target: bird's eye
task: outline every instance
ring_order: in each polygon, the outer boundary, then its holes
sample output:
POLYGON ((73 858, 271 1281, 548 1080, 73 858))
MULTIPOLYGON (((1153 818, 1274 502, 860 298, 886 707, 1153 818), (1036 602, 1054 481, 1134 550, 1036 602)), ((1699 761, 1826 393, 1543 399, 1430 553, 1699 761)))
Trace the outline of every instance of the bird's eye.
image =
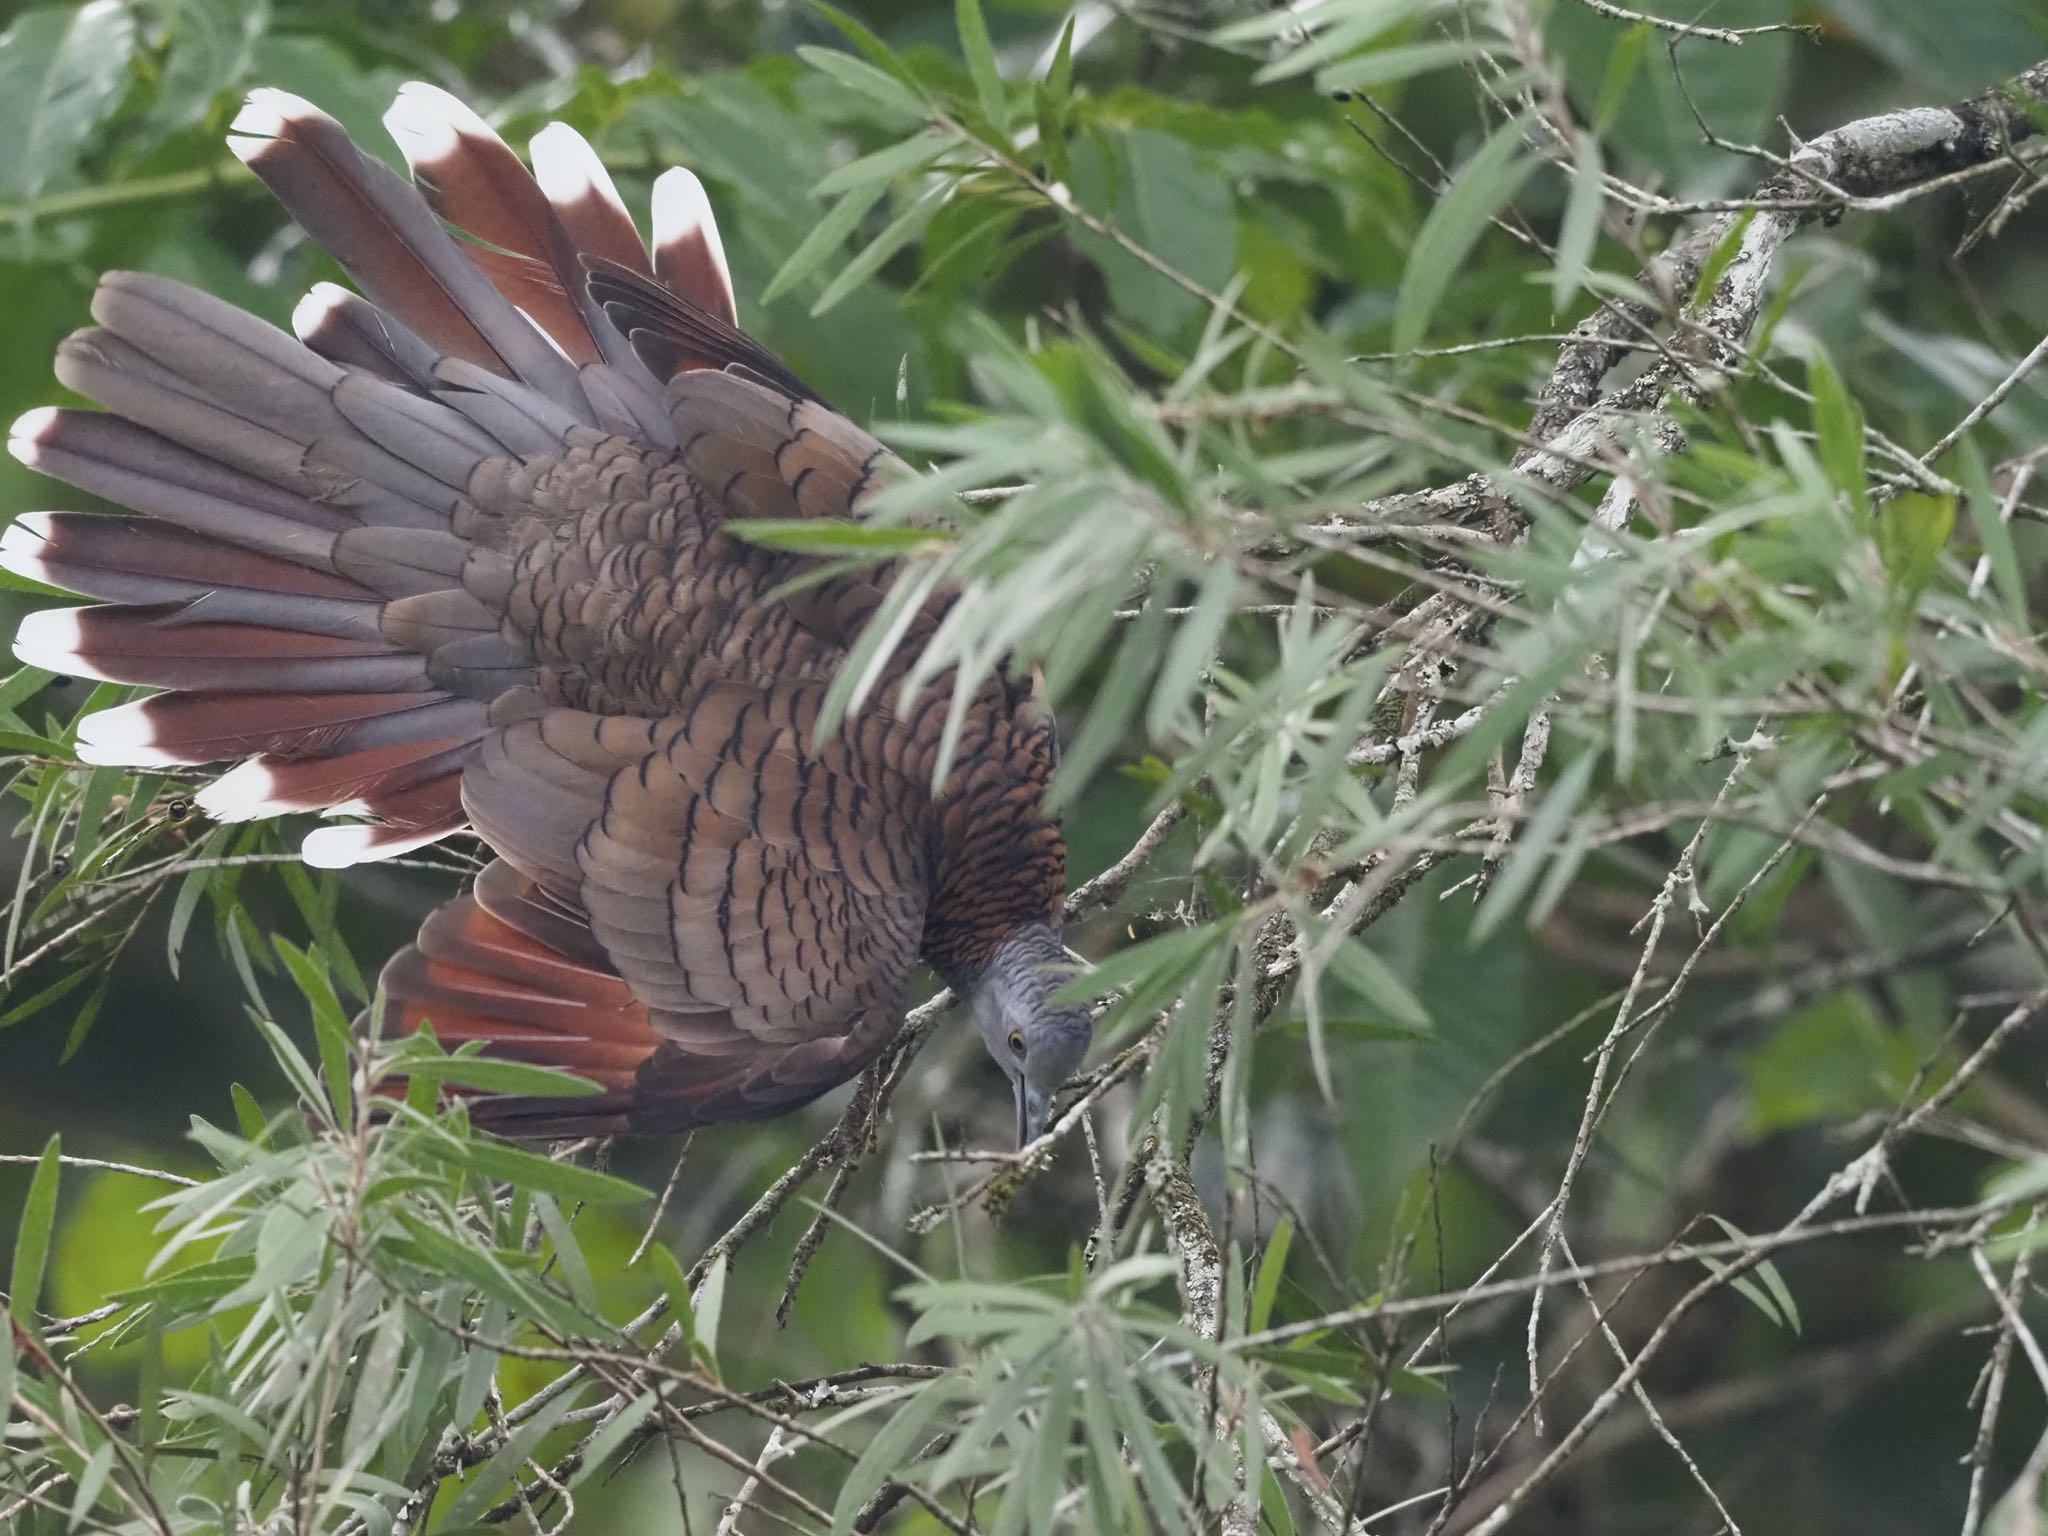
POLYGON ((1013 1030, 1008 1035, 1007 1044, 1014 1055, 1021 1059, 1025 1053, 1025 1040, 1020 1030, 1013 1030))

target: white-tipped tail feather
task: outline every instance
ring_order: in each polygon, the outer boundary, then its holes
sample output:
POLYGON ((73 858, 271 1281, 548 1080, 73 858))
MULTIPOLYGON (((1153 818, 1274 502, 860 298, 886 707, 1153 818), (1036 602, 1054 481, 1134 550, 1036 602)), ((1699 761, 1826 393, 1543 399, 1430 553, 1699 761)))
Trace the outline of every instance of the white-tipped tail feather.
POLYGON ((194 798, 195 805, 215 820, 225 822, 242 822, 286 814, 303 808, 289 801, 273 798, 276 777, 271 768, 260 759, 252 759, 238 765, 202 789, 194 798))
POLYGON ((448 92, 425 82, 414 81, 403 84, 383 118, 384 126, 415 171, 423 163, 440 159, 456 150, 458 136, 467 132, 486 139, 496 135, 472 109, 448 92))
POLYGON ((304 342, 313 337, 353 298, 348 290, 335 283, 323 281, 314 285, 300 300, 293 310, 291 320, 294 333, 304 342))
POLYGON ((90 660, 80 654, 82 627, 71 608, 53 608, 36 611, 23 619, 16 633, 13 649, 16 656, 24 664, 59 674, 95 678, 102 676, 90 660))
POLYGON ((9 430, 8 451, 17 460, 30 467, 36 467, 39 461, 40 447, 54 429, 59 414, 56 407, 39 407, 27 411, 13 422, 9 430))
POLYGON ((552 123, 531 139, 531 175, 482 118, 445 90, 418 82, 401 87, 384 120, 416 177, 410 183, 350 143, 341 125, 307 99, 272 87, 252 90, 232 123, 228 145, 340 261, 358 290, 319 283, 292 311, 293 338, 169 280, 110 273, 94 303, 98 325, 60 351, 60 376, 106 410, 34 409, 12 424, 7 449, 19 461, 131 508, 136 516, 26 513, 0 531, 0 569, 97 600, 31 614, 15 633, 15 655, 39 669, 162 690, 79 721, 78 754, 85 763, 145 767, 214 762, 233 765, 195 796, 199 809, 225 823, 310 811, 375 819, 322 827, 303 844, 308 863, 337 868, 418 848, 464 825, 461 778, 495 691, 532 683, 525 655, 497 635, 499 615, 469 581, 489 583, 455 522, 455 504, 482 463, 545 452, 590 424, 673 442, 662 386, 674 372, 754 358, 747 343, 704 318, 734 319, 733 281, 705 187, 689 170, 670 170, 654 186, 652 255, 597 153, 572 127, 552 123), (590 286, 602 270, 659 347, 652 366, 590 286), (415 622, 424 613, 463 620, 455 632, 415 622))
POLYGON ((250 92, 231 124, 227 143, 232 153, 245 162, 286 133, 291 121, 326 118, 325 114, 304 98, 277 88, 259 87, 250 92))
POLYGON ((365 823, 350 823, 315 830, 306 836, 301 845, 301 856, 309 866, 324 869, 343 869, 362 863, 390 858, 430 844, 447 835, 448 828, 439 825, 415 830, 365 823))
POLYGON ((581 134, 565 123, 551 122, 529 140, 529 153, 533 173, 546 198, 557 207, 576 204, 586 197, 594 196, 617 211, 621 218, 630 218, 625 205, 600 157, 581 134))
POLYGON ((687 168, 675 167, 663 173, 654 184, 652 199, 653 245, 656 269, 663 280, 697 304, 729 322, 737 317, 735 294, 723 246, 709 200, 699 179, 687 168))
POLYGON ((46 512, 28 512, 20 515, 0 533, 0 568, 20 577, 49 585, 59 585, 48 566, 46 554, 50 533, 50 514, 46 512))
POLYGON ((77 725, 77 756, 82 763, 99 766, 160 767, 180 764, 186 759, 163 750, 156 745, 156 728, 141 701, 95 712, 80 719, 77 725))

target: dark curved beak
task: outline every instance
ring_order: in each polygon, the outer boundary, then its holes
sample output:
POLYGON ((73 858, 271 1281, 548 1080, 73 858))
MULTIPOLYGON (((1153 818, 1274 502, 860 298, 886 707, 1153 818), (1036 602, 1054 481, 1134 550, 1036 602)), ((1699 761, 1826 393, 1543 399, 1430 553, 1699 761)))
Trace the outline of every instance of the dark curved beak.
POLYGON ((1048 1099, 1031 1088, 1020 1073, 1014 1080, 1016 1102, 1018 1147, 1021 1149, 1038 1139, 1044 1132, 1047 1123, 1048 1099))

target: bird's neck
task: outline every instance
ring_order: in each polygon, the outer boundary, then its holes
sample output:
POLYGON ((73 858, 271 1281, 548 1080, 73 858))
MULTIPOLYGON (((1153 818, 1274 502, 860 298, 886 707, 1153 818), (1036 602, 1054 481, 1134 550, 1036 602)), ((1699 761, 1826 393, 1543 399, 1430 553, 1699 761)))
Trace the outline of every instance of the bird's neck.
POLYGON ((1043 797, 1056 758, 1051 726, 1029 711, 992 711, 969 724, 935 806, 932 898, 928 906, 922 947, 925 960, 954 985, 982 974, 998 946, 1026 926, 1058 924, 1064 888, 1065 844, 1058 825, 1044 810, 1043 797))

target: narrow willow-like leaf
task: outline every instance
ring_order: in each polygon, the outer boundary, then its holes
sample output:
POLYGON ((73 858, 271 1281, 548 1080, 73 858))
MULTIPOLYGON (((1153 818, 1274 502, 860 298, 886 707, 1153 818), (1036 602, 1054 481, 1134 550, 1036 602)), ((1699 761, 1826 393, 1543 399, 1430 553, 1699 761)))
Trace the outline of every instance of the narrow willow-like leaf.
POLYGON ((832 1536, 850 1536, 855 1516, 888 1481, 910 1473, 909 1456, 922 1442, 928 1428, 950 1399, 950 1383, 937 1382, 906 1394, 907 1400, 890 1418, 845 1475, 833 1507, 832 1536))
POLYGON ((1584 282, 1590 260, 1599 237, 1601 216, 1605 206, 1604 161, 1598 138, 1582 132, 1574 165, 1572 184, 1558 238, 1552 277, 1552 307, 1561 312, 1584 282))
POLYGON ((860 222, 888 191, 887 181, 878 180, 870 184, 849 190, 813 226, 775 274, 759 298, 764 306, 772 303, 793 288, 838 253, 860 222))
POLYGON ((1584 794, 1599 760, 1597 753, 1589 751, 1576 756, 1541 797, 1536 812, 1516 836, 1514 846, 1474 916, 1469 942, 1476 945, 1484 941, 1510 914, 1541 872, 1546 858, 1584 794))
POLYGON ((576 1403, 575 1397, 567 1394, 557 1397, 516 1428, 489 1460, 469 1475, 441 1521, 448 1527, 458 1527, 476 1520, 495 1503, 544 1438, 555 1429, 576 1403))
POLYGON ((1007 95, 997 64, 986 20, 979 0, 956 0, 956 26, 982 113, 998 129, 1005 127, 1007 119, 1007 95))
POLYGON ((1519 116, 1500 127, 1458 172, 1432 209, 1410 249, 1396 301, 1392 348, 1408 352, 1422 343, 1438 305, 1495 216, 1505 207, 1540 161, 1524 149, 1525 125, 1519 116))
POLYGON ((53 1133, 41 1153, 17 1224, 10 1275, 9 1302, 15 1320, 25 1327, 33 1327, 34 1310, 39 1302, 53 1230, 61 1170, 61 1136, 53 1133))
POLYGON ((534 1153, 500 1142, 478 1138, 459 1141, 439 1138, 422 1143, 422 1151, 437 1161, 474 1170, 489 1179, 527 1190, 595 1204, 622 1204, 647 1199, 647 1191, 625 1179, 534 1153))
POLYGON ((814 318, 834 307, 877 272, 881 266, 918 236, 936 213, 952 188, 942 183, 927 188, 896 216, 873 241, 846 264, 815 302, 810 312, 814 318))

